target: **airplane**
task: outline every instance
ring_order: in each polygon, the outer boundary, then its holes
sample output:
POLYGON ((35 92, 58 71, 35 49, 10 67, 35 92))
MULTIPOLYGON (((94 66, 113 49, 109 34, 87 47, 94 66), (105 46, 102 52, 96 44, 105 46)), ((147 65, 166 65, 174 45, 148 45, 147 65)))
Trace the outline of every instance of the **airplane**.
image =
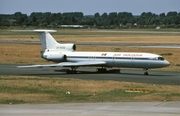
POLYGON ((77 73, 76 69, 79 67, 92 66, 96 67, 100 67, 102 68, 97 68, 97 72, 99 72, 103 73, 107 72, 107 68, 110 67, 110 68, 114 67, 118 68, 120 74, 121 73, 119 68, 142 68, 144 71, 144 75, 149 75, 148 70, 154 68, 159 68, 166 67, 170 65, 170 63, 161 56, 156 54, 149 53, 133 52, 90 52, 84 51, 86 52, 79 51, 75 51, 77 46, 73 43, 59 43, 54 39, 50 33, 54 32, 58 32, 55 30, 14 30, 14 32, 33 32, 37 33, 43 48, 43 51, 41 51, 41 57, 49 61, 51 61, 55 62, 55 64, 51 64, 33 65, 21 66, 17 66, 17 68, 32 68, 53 67, 67 67, 71 68, 66 71, 67 74, 75 74, 77 73))

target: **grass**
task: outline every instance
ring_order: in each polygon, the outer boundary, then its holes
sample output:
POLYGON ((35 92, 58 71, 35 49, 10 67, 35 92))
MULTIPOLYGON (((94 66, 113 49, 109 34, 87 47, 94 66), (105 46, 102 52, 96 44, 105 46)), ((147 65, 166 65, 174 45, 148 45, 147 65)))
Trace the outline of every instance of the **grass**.
POLYGON ((159 55, 165 56, 169 56, 170 54, 170 56, 174 54, 172 53, 162 53, 159 55))
MULTIPOLYGON (((161 43, 175 44, 179 43, 179 36, 180 34, 174 33, 176 34, 168 33, 127 33, 109 32, 101 32, 94 30, 82 29, 74 30, 70 30, 64 29, 66 30, 57 30, 57 33, 52 33, 52 34, 57 41, 62 42, 88 42, 95 43, 99 42, 110 43, 150 43, 163 44, 161 43)), ((11 32, 7 30, 0 30, 0 41, 39 41, 39 40, 36 33, 33 33, 11 32), (33 36, 33 40, 32 38, 33 36)), ((158 31, 156 30, 147 30, 150 31, 158 31)), ((164 32, 166 32, 165 29, 164 32)))
POLYGON ((145 84, 129 82, 106 81, 82 80, 78 79, 48 78, 37 77, 25 76, 12 76, 8 77, 4 76, 0 76, 0 103, 3 104, 7 104, 11 103, 15 104, 24 103, 53 103, 76 102, 106 102, 133 101, 162 101, 166 100, 169 101, 176 100, 180 100, 180 90, 179 92, 180 86, 159 85, 145 84), (128 88, 138 88, 145 88, 150 90, 150 92, 148 93, 127 93, 124 91, 128 88), (95 92, 99 93, 93 96, 94 92, 95 92), (67 91, 71 92, 69 93, 71 94, 66 94, 67 91))

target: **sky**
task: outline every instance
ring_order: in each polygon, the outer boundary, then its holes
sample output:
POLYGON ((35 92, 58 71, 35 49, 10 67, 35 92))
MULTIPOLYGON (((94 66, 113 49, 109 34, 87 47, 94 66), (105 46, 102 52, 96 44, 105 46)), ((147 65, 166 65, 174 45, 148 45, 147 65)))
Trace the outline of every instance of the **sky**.
POLYGON ((84 15, 93 15, 98 12, 98 13, 102 14, 106 12, 106 13, 115 12, 130 12, 134 15, 139 15, 143 12, 151 12, 156 14, 165 13, 167 14, 168 12, 173 11, 180 12, 180 0, 0 0, 0 14, 13 14, 16 12, 20 12, 24 14, 30 15, 33 12, 49 12, 56 13, 61 12, 59 13, 68 12, 83 12, 84 15))

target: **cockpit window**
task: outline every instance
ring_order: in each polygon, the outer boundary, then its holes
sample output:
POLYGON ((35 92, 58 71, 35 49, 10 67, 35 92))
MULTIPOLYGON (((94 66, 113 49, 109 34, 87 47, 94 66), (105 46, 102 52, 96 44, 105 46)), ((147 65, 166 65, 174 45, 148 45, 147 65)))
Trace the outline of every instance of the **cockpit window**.
POLYGON ((164 60, 164 58, 162 57, 158 57, 158 60, 164 60))

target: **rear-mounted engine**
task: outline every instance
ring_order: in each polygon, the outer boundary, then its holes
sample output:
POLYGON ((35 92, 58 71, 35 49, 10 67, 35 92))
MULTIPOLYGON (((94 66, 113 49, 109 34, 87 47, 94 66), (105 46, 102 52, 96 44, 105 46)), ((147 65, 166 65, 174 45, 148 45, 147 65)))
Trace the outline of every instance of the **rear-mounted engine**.
POLYGON ((72 52, 76 50, 76 45, 74 44, 61 44, 57 46, 56 49, 56 50, 67 51, 71 51, 72 52))
POLYGON ((54 53, 50 54, 47 52, 41 51, 41 57, 47 60, 51 61, 62 62, 67 60, 67 56, 64 54, 52 52, 54 53))

